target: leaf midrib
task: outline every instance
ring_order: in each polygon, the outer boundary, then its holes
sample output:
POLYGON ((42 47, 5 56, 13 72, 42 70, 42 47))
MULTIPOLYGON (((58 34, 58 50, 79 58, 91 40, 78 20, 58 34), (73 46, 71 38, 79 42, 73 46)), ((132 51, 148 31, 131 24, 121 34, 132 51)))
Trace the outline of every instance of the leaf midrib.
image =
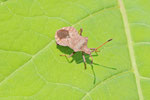
POLYGON ((140 76, 137 68, 135 56, 133 45, 132 36, 131 38, 131 33, 128 21, 128 16, 127 18, 126 10, 124 6, 123 0, 118 0, 119 6, 120 6, 120 10, 122 17, 124 25, 125 31, 126 36, 128 45, 129 53, 131 61, 133 72, 135 74, 137 89, 139 97, 140 100, 144 100, 144 98, 142 92, 140 81, 140 76))

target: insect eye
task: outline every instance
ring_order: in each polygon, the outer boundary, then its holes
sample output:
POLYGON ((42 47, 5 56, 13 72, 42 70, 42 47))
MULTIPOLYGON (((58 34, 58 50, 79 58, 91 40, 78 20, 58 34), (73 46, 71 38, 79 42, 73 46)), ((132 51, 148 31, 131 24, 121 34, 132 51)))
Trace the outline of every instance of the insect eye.
POLYGON ((61 39, 65 38, 70 37, 69 34, 70 33, 66 30, 60 30, 57 32, 57 36, 61 39))

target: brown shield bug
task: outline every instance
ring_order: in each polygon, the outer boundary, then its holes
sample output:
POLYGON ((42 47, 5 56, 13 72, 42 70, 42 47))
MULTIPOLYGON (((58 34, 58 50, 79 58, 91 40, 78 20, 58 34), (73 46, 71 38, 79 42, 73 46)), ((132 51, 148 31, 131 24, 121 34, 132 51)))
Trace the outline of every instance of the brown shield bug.
POLYGON ((93 58, 91 54, 93 52, 98 52, 97 49, 98 49, 113 39, 110 39, 98 47, 96 48, 89 48, 87 47, 88 37, 83 37, 82 34, 82 30, 83 32, 82 27, 79 31, 79 32, 73 27, 64 27, 56 31, 55 37, 57 45, 66 46, 67 46, 74 50, 74 52, 68 56, 66 55, 60 55, 63 56, 70 57, 74 55, 76 52, 81 51, 82 53, 84 64, 86 70, 86 60, 84 54, 84 53, 88 54, 91 58, 91 65, 93 62, 93 58))

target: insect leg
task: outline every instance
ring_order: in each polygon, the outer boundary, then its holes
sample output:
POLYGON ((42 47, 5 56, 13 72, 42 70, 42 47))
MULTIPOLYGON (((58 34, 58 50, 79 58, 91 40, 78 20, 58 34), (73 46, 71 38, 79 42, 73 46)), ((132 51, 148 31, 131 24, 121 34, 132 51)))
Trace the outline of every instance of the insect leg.
POLYGON ((81 28, 80 27, 79 34, 82 36, 83 29, 81 28))
POLYGON ((101 52, 95 49, 97 48, 90 48, 90 50, 92 50, 96 52, 101 52))
POLYGON ((68 58, 72 57, 75 53, 74 51, 73 54, 72 52, 69 56, 67 55, 59 55, 62 56, 66 56, 68 58))
POLYGON ((91 60, 91 64, 93 64, 93 58, 91 54, 90 53, 91 60))
POLYGON ((85 70, 86 68, 86 60, 84 54, 84 52, 82 52, 82 53, 84 64, 85 70))
POLYGON ((97 48, 90 48, 91 50, 95 50, 97 48))
POLYGON ((68 57, 72 57, 76 52, 73 52, 73 53, 68 56, 68 57))

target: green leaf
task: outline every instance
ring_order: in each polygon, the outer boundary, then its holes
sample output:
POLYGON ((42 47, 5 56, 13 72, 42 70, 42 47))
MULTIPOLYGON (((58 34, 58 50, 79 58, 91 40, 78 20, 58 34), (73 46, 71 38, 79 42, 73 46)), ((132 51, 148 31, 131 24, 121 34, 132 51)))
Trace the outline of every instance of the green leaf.
POLYGON ((150 64, 149 60, 150 54, 150 18, 149 20, 150 12, 150 1, 148 0, 94 0, 0 0, 0 100, 150 100, 150 64), (69 26, 73 26, 77 29, 83 28, 83 36, 89 38, 88 47, 97 47, 104 42, 113 37, 113 41, 107 44, 100 49, 100 53, 97 55, 93 53, 94 65, 93 63, 93 68, 90 63, 90 59, 88 55, 86 55, 87 65, 87 69, 85 70, 81 52, 76 53, 72 58, 66 59, 65 57, 61 57, 60 54, 71 54, 72 50, 66 47, 58 46, 56 45, 54 36, 57 29, 69 26), (97 83, 93 84, 95 77, 97 83))

